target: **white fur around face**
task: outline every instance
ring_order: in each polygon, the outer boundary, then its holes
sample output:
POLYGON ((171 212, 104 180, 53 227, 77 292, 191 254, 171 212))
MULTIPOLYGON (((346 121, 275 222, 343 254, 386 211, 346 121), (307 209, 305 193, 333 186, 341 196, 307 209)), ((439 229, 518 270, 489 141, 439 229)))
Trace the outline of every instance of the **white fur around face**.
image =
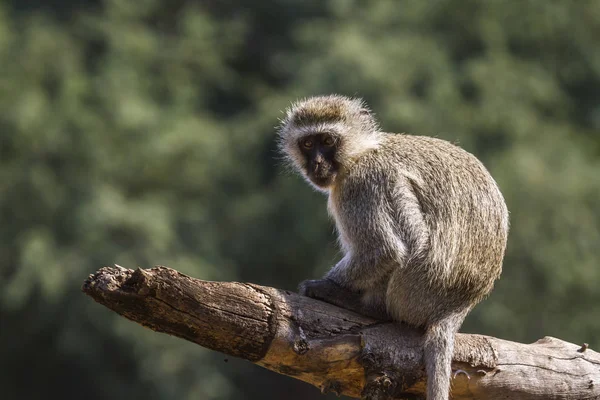
POLYGON ((300 148, 300 144, 303 138, 317 134, 327 133, 336 139, 336 160, 340 166, 340 170, 343 174, 345 168, 349 168, 357 158, 367 152, 378 148, 381 140, 381 134, 378 132, 371 132, 365 133, 352 131, 350 127, 340 121, 333 123, 322 123, 307 125, 299 127, 292 125, 282 129, 280 146, 288 161, 305 179, 312 187, 321 192, 328 192, 330 188, 325 188, 314 185, 312 181, 306 176, 306 160, 300 148))
MULTIPOLYGON (((286 116, 281 122, 278 132, 280 150, 293 170, 301 174, 312 187, 321 192, 328 192, 330 188, 317 187, 306 175, 306 160, 300 148, 300 144, 303 138, 311 135, 327 133, 336 139, 336 151, 335 158, 341 174, 353 165, 356 159, 365 153, 379 147, 383 135, 380 131, 377 123, 362 100, 338 95, 312 97, 299 101, 291 105, 286 112, 286 116)), ((336 185, 334 180, 331 185, 336 185)))

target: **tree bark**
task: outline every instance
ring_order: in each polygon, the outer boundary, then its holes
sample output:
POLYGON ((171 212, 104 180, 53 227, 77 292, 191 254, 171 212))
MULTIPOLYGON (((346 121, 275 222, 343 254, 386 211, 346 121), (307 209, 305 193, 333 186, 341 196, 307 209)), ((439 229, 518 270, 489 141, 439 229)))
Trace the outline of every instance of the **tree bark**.
MULTIPOLYGON (((324 392, 333 392, 353 397, 388 391, 395 398, 423 397, 426 383, 422 357, 422 331, 402 324, 380 322, 328 304, 287 291, 245 283, 204 281, 192 278, 165 267, 131 270, 117 266, 102 268, 85 281, 82 290, 101 304, 126 317, 153 330, 170 334, 223 353, 249 360, 273 371, 293 377, 319 387, 324 392), (403 379, 396 379, 398 370, 403 379)), ((531 344, 515 343, 483 335, 457 334, 453 366, 452 399, 600 399, 600 355, 586 347, 547 337, 531 344)))

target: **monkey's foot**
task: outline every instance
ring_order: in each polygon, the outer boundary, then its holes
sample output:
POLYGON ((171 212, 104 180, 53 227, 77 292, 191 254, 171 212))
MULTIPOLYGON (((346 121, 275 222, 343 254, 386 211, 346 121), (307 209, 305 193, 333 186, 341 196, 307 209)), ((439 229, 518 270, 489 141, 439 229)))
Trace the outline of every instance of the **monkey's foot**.
POLYGON ((376 325, 363 331, 361 340, 362 350, 360 362, 365 369, 366 381, 361 397, 366 400, 409 399, 416 399, 421 397, 405 392, 406 388, 410 387, 420 378, 423 373, 420 367, 422 356, 421 346, 422 338, 413 330, 407 330, 407 326, 400 324, 376 325), (390 344, 389 337, 398 338, 390 344), (389 338, 384 344, 380 337, 389 338), (384 330, 388 333, 381 336, 380 330, 384 330), (389 330, 395 330, 390 335, 389 330))
POLYGON ((345 309, 353 311, 359 314, 379 320, 385 321, 390 319, 387 315, 384 310, 378 310, 365 306, 362 301, 362 294, 358 292, 352 291, 339 285, 331 279, 320 279, 318 280, 306 280, 300 283, 298 290, 299 294, 329 303, 345 309))

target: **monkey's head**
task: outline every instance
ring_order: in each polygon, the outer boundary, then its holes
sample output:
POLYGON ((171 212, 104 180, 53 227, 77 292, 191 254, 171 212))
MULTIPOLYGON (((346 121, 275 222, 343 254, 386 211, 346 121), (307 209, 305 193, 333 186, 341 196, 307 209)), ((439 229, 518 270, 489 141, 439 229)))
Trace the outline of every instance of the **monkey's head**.
POLYGON ((377 147, 380 139, 380 131, 376 121, 362 100, 338 95, 311 97, 297 102, 289 107, 279 129, 279 148, 293 167, 295 167, 317 190, 326 191, 335 185, 337 177, 350 167, 355 159, 365 152, 377 147))

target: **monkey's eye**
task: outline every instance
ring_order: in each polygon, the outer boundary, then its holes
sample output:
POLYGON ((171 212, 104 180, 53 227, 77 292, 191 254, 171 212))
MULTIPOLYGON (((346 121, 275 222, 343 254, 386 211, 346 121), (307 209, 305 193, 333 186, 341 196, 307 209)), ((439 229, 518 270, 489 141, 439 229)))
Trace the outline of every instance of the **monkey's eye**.
POLYGON ((304 148, 309 149, 313 147, 313 141, 310 139, 306 139, 301 142, 303 143, 301 143, 304 148))
POLYGON ((335 143, 335 141, 333 137, 329 136, 323 140, 323 144, 326 146, 333 146, 335 143))

